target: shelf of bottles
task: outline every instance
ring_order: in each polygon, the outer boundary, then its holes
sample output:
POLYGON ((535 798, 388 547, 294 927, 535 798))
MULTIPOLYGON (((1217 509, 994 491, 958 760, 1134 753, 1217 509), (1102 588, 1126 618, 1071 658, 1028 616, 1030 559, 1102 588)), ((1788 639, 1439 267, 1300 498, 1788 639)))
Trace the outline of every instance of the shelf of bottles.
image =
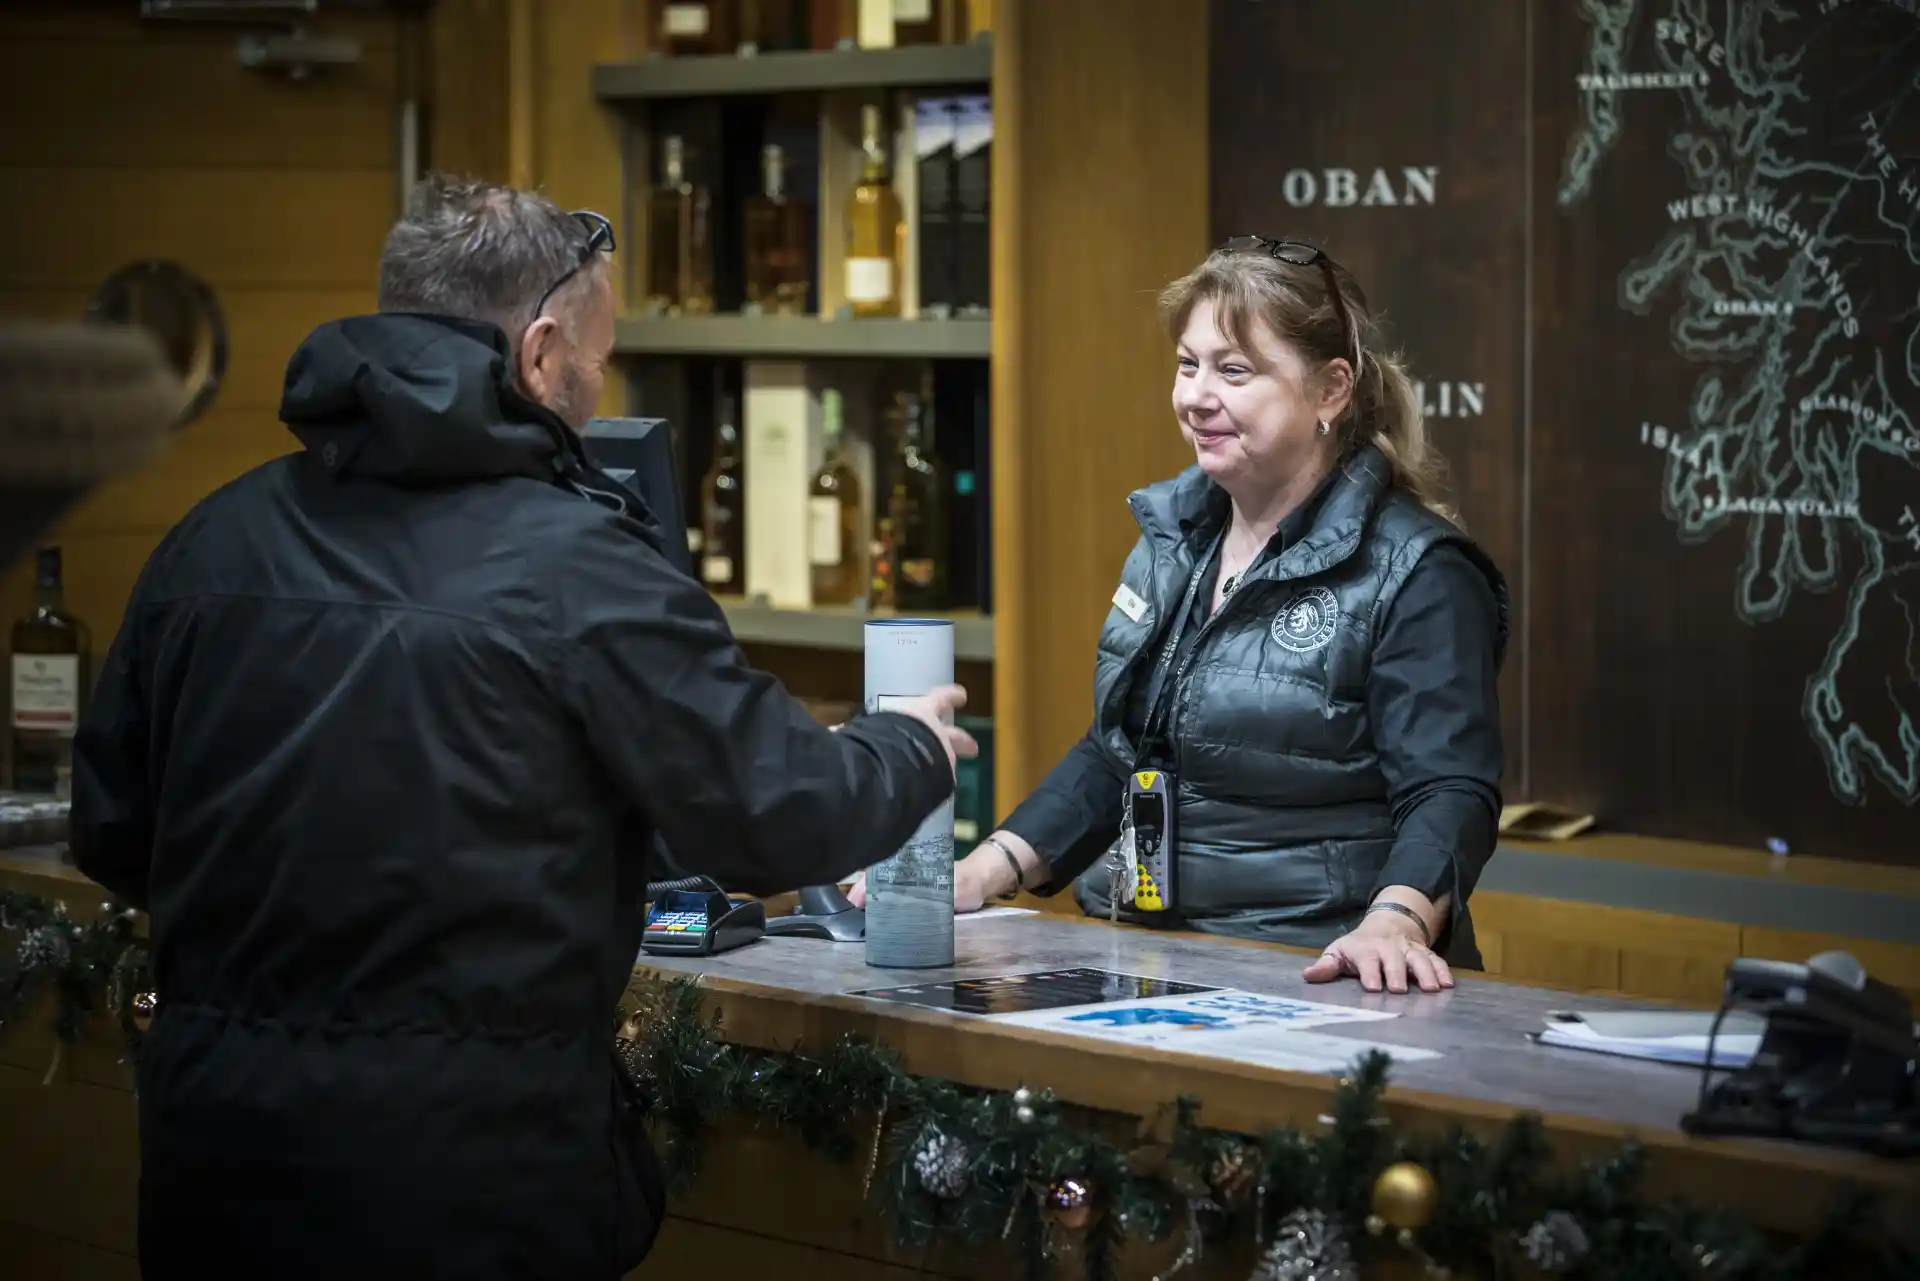
POLYGON ((953 616, 964 661, 991 661, 988 462, 989 234, 992 123, 987 0, 651 0, 643 59, 596 68, 594 91, 625 114, 629 228, 621 239, 630 303, 616 330, 634 412, 669 419, 687 490, 688 534, 703 581, 727 607, 742 640, 815 649, 858 650, 863 620, 877 613, 953 616))

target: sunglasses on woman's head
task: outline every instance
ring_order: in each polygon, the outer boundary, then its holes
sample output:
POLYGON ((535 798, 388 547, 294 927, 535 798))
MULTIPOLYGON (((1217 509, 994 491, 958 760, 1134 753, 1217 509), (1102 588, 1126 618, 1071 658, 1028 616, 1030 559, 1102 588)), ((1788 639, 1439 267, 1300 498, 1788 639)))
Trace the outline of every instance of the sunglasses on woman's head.
POLYGON ((1359 365, 1357 336, 1330 257, 1319 247, 1303 241, 1287 239, 1275 239, 1255 234, 1231 236, 1222 247, 1227 252, 1261 252, 1272 258, 1303 268, 1318 267, 1332 302, 1341 330, 1344 351, 1355 352, 1354 371, 1357 376, 1359 365))

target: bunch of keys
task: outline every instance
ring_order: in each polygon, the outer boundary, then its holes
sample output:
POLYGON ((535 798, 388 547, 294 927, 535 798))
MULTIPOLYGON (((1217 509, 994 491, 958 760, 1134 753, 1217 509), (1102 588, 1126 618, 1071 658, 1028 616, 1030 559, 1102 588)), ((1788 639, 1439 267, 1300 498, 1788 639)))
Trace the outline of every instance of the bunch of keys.
POLYGON ((1110 923, 1117 923, 1119 906, 1123 899, 1131 904, 1137 892, 1139 869, 1137 842, 1130 807, 1123 811, 1120 839, 1108 857, 1110 912, 1110 923))

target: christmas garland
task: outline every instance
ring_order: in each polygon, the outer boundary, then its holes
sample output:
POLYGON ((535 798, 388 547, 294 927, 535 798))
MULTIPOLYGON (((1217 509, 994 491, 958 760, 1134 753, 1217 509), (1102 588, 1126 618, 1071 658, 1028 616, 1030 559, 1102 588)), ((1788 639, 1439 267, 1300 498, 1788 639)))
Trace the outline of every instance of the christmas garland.
POLYGON ((1920 1242, 1890 1237, 1873 1196, 1858 1191, 1835 1202, 1818 1231, 1796 1242, 1778 1242, 1727 1210, 1641 1194, 1644 1152, 1633 1144, 1570 1175, 1556 1175, 1538 1117, 1519 1116, 1491 1143, 1456 1128, 1426 1141, 1393 1133, 1378 1108, 1388 1077, 1388 1056, 1370 1051, 1339 1084, 1324 1129, 1310 1135, 1290 1125, 1259 1137, 1204 1127, 1197 1102, 1183 1097, 1140 1123, 1065 1106, 1045 1090, 984 1091, 908 1074, 885 1047, 848 1035, 815 1055, 769 1052, 726 1044, 691 979, 638 979, 615 1041, 640 1098, 647 1101, 671 1188, 697 1176, 704 1144, 722 1119, 737 1114, 786 1130, 827 1158, 845 1161, 864 1145, 867 1193, 880 1197, 902 1245, 1018 1239, 1029 1278, 1076 1276, 1111 1281, 1126 1241, 1180 1240, 1169 1278, 1236 1233, 1251 1235, 1261 1250, 1250 1281, 1358 1281, 1368 1256, 1404 1251, 1434 1276, 1554 1276, 1596 1281, 1796 1281, 1815 1278, 1920 1278, 1920 1242))
POLYGON ((55 1007, 56 1056, 46 1075, 50 1083, 58 1066, 58 1049, 84 1039, 97 1016, 115 1014, 133 1052, 153 1009, 145 950, 134 937, 135 910, 106 901, 94 919, 84 924, 73 919, 65 903, 17 891, 0 891, 0 934, 18 936, 12 949, 0 948, 0 1037, 4 1037, 48 990, 53 992, 55 1007))
MULTIPOLYGON (((1408 1255, 1433 1275, 1548 1276, 1580 1281, 1811 1281, 1815 1278, 1920 1278, 1920 1242, 1888 1234, 1879 1205, 1865 1192, 1838 1199, 1817 1231, 1796 1242, 1775 1241, 1727 1210, 1643 1195, 1644 1154, 1633 1144, 1570 1175, 1555 1174, 1539 1119, 1521 1115, 1490 1143, 1456 1129, 1424 1139, 1394 1133, 1378 1107, 1389 1076, 1386 1055, 1367 1053, 1340 1083, 1323 1127, 1310 1135, 1291 1125, 1257 1137, 1203 1126, 1197 1102, 1183 1096, 1141 1122, 1066 1106, 1046 1090, 987 1091, 909 1074, 886 1048, 850 1035, 813 1054, 769 1052, 726 1043, 692 979, 639 978, 617 1023, 614 1043, 658 1138, 670 1186, 682 1190, 698 1173, 706 1141, 733 1115, 781 1129, 831 1161, 864 1160, 866 1194, 880 1198, 903 1245, 1018 1240, 1029 1278, 1115 1279, 1127 1242, 1177 1239, 1179 1252, 1164 1277, 1174 1277, 1229 1237, 1251 1235, 1260 1253, 1251 1281, 1359 1281, 1361 1263, 1384 1252, 1408 1255)), ((74 922, 63 903, 0 891, 0 932, 18 939, 0 950, 0 1037, 50 989, 59 1044, 79 1042, 102 1015, 117 1017, 131 1059, 154 1010, 145 949, 133 938, 134 911, 108 902, 90 923, 74 922)))

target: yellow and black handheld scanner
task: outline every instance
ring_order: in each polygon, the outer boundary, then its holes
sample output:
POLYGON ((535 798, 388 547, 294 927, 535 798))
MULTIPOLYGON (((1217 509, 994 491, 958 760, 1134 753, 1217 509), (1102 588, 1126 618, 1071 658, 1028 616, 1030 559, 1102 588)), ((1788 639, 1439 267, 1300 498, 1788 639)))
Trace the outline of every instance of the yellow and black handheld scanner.
POLYGON ((1133 910, 1149 913, 1173 912, 1177 907, 1177 845, 1175 837, 1175 793, 1173 776, 1164 770, 1135 770, 1129 777, 1126 800, 1138 865, 1132 905, 1133 910))

